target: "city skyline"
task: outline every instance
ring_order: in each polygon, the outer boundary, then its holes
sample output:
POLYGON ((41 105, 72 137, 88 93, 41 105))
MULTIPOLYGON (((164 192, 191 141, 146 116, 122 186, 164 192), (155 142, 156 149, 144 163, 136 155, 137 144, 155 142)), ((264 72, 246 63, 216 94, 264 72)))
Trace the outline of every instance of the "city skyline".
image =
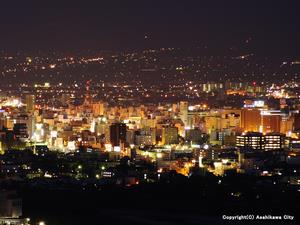
POLYGON ((23 225, 93 225, 101 224, 116 225, 166 224, 170 225, 243 224, 299 224, 300 176, 300 58, 299 2, 294 1, 134 1, 51 1, 39 1, 3 2, 0 8, 0 224, 23 225))

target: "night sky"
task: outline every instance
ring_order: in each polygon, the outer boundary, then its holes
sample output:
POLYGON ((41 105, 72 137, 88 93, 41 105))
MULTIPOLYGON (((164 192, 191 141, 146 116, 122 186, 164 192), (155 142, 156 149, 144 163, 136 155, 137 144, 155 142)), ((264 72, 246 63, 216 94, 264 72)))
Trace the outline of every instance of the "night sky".
POLYGON ((300 4, 295 1, 206 1, 176 1, 163 0, 155 1, 132 0, 124 1, 84 1, 80 3, 75 1, 39 1, 6 1, 10 3, 1 3, 0 10, 0 49, 11 50, 43 50, 54 49, 58 50, 105 49, 140 49, 162 47, 182 47, 209 46, 212 50, 221 52, 231 47, 244 47, 261 54, 299 55, 300 45, 300 4))

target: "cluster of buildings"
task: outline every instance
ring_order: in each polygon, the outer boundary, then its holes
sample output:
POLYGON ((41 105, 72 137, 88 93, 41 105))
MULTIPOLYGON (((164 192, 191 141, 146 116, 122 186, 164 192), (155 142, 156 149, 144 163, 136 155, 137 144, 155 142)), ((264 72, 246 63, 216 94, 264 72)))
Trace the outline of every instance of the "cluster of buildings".
MULTIPOLYGON (((276 185, 286 191, 299 192, 300 178, 300 115, 297 107, 290 107, 284 99, 274 108, 270 102, 260 100, 246 100, 241 108, 233 107, 214 108, 205 103, 193 104, 187 101, 129 106, 116 106, 94 99, 88 87, 82 104, 72 104, 69 97, 65 94, 58 100, 63 102, 59 108, 36 101, 36 95, 28 94, 21 98, 5 97, 0 99, 0 184, 8 184, 8 188, 14 184, 31 189, 40 188, 44 190, 64 190, 97 191, 113 187, 127 188, 141 184, 152 183, 163 184, 178 179, 188 179, 195 176, 206 176, 211 173, 220 188, 230 175, 238 173, 249 175, 255 180, 255 187, 272 188, 276 185)), ((0 193, 0 223, 19 224, 29 224, 30 220, 22 218, 20 198, 13 192, 5 191, 0 193)), ((230 194, 238 197, 242 194, 230 191, 230 194)))
MULTIPOLYGON (((0 114, 0 150, 3 154, 6 150, 31 148, 35 151, 42 146, 46 147, 51 150, 67 153, 75 152, 81 149, 110 153, 115 160, 125 156, 133 157, 137 155, 151 158, 155 161, 159 160, 162 165, 168 165, 167 169, 171 168, 171 164, 159 159, 173 160, 181 156, 186 160, 185 164, 190 167, 196 165, 203 166, 202 158, 217 162, 221 161, 218 156, 227 149, 237 149, 257 151, 278 150, 285 150, 289 152, 297 152, 293 155, 297 157, 300 144, 299 138, 300 122, 299 111, 287 109, 285 101, 281 99, 279 109, 271 109, 261 100, 246 100, 243 108, 233 108, 211 109, 207 104, 191 105, 184 100, 176 104, 130 106, 126 107, 110 106, 106 103, 93 101, 88 89, 83 104, 78 106, 68 104, 64 107, 57 108, 39 105, 35 103, 35 96, 28 94, 23 100, 9 99, 2 99, 0 114), (201 163, 198 156, 201 155, 201 163), (188 152, 189 157, 185 157, 188 152)), ((212 171, 217 170, 213 165, 212 171)), ((179 171, 185 166, 176 169, 179 171)))

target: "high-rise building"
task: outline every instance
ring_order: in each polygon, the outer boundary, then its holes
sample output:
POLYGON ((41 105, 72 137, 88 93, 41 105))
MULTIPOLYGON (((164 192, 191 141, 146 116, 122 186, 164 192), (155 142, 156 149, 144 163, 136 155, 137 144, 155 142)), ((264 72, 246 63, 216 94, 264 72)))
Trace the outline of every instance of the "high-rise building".
POLYGON ((14 118, 14 123, 19 124, 26 124, 27 128, 27 131, 30 139, 32 137, 35 130, 35 121, 34 117, 22 114, 21 115, 17 115, 19 116, 15 119, 14 118))
POLYGON ((292 131, 293 129, 294 118, 293 113, 297 112, 295 111, 275 110, 262 110, 261 113, 262 120, 261 124, 262 130, 265 133, 276 132, 286 134, 292 131))
POLYGON ((209 82, 207 83, 205 83, 201 84, 201 88, 203 92, 207 92, 208 94, 208 92, 217 91, 224 88, 224 84, 223 83, 219 83, 209 82))
POLYGON ((202 143, 206 140, 207 136, 208 135, 206 135, 199 129, 189 129, 191 130, 186 130, 186 132, 185 139, 192 142, 192 143, 197 144, 204 144, 202 143))
POLYGON ((258 132, 248 132, 236 137, 236 146, 242 148, 248 148, 256 150, 264 150, 265 148, 265 138, 263 134, 258 132))
POLYGON ((162 144, 164 145, 177 144, 178 142, 178 128, 176 127, 163 127, 162 130, 162 144))
POLYGON ((287 118, 281 118, 280 129, 280 133, 284 134, 288 134, 289 135, 292 131, 296 131, 295 120, 294 116, 291 116, 287 118))
POLYGON ((110 127, 110 139, 112 146, 120 146, 126 142, 126 128, 127 130, 126 124, 122 123, 113 123, 110 127))
POLYGON ((32 112, 34 110, 35 102, 35 96, 33 95, 26 95, 25 99, 26 107, 26 111, 28 112, 32 112))
POLYGON ((156 143, 156 134, 155 129, 145 128, 147 129, 143 129, 136 132, 135 137, 135 144, 138 145, 155 145, 156 143))
POLYGON ((262 127, 262 131, 265 133, 276 132, 280 132, 281 116, 279 115, 262 115, 262 121, 261 125, 262 127))
POLYGON ((265 149, 268 150, 272 150, 281 149, 285 147, 285 136, 286 135, 274 132, 273 133, 269 133, 265 135, 265 149))
POLYGON ((131 129, 128 129, 126 132, 126 142, 130 145, 134 144, 135 142, 135 131, 131 129))
POLYGON ((26 123, 16 123, 15 125, 14 123, 13 131, 17 139, 22 139, 20 140, 24 139, 24 140, 28 138, 29 137, 28 134, 27 127, 26 123))
POLYGON ((251 148, 257 150, 270 150, 283 149, 285 146, 286 136, 283 134, 277 132, 273 132, 265 134, 265 135, 261 133, 257 132, 250 132, 246 133, 236 137, 236 146, 242 148, 251 148))
POLYGON ((96 102, 98 103, 93 103, 92 105, 93 115, 96 116, 103 116, 105 113, 105 104, 102 102, 96 102))
POLYGON ((181 119, 186 127, 188 124, 188 102, 184 101, 181 101, 179 104, 180 119, 181 119))
POLYGON ((259 109, 253 108, 243 108, 241 112, 241 127, 244 131, 257 132, 260 130, 261 120, 261 112, 259 109))

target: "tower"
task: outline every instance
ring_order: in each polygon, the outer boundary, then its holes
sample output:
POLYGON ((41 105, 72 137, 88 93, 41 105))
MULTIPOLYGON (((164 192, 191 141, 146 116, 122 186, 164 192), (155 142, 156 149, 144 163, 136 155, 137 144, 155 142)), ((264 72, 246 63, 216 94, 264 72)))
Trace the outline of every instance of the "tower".
POLYGON ((25 99, 26 107, 26 112, 32 112, 34 110, 35 100, 35 96, 33 95, 26 95, 25 99))
POLYGON ((188 102, 186 101, 181 101, 179 104, 180 117, 184 124, 184 126, 187 126, 188 122, 188 102))
POLYGON ((122 145, 120 144, 125 144, 126 140, 126 124, 122 123, 113 123, 110 127, 110 140, 113 147, 122 145))

